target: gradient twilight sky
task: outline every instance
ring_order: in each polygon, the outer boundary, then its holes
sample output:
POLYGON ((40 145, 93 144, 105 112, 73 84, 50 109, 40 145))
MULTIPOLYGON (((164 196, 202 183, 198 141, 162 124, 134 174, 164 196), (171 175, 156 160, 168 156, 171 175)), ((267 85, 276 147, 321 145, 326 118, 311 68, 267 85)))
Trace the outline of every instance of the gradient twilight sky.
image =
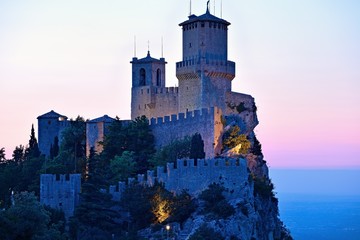
MULTIPOLYGON (((236 62, 236 77, 233 81, 233 90, 250 94, 256 99, 260 123, 255 132, 263 146, 263 151, 270 167, 277 168, 343 168, 360 167, 360 0, 304 0, 300 1, 282 0, 223 0, 222 17, 233 24, 229 28, 229 59, 236 62)), ((10 0, 0 0, 0 148, 5 146, 8 159, 16 145, 27 144, 32 122, 37 129, 37 116, 52 110, 72 118, 80 115, 89 120, 106 114, 124 119, 130 118, 131 60, 134 54, 133 41, 135 34, 137 41, 137 57, 145 57, 149 39, 151 55, 157 58, 161 56, 161 36, 164 40, 164 56, 168 62, 167 69, 167 86, 178 84, 175 75, 175 62, 181 60, 181 30, 178 24, 187 19, 189 12, 189 0, 134 0, 130 1, 112 0, 10 0)), ((205 12, 206 0, 192 0, 192 12, 198 16, 205 12)), ((216 15, 220 17, 220 0, 211 0, 211 13, 216 15)))

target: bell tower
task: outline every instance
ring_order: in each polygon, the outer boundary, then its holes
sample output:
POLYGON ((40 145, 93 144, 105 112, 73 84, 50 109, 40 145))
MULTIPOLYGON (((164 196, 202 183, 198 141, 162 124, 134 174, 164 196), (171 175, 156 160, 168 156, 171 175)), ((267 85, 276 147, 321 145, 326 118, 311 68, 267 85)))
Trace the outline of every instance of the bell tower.
POLYGON ((132 85, 131 108, 131 119, 135 119, 136 117, 144 115, 149 118, 153 117, 156 105, 156 98, 155 94, 157 94, 159 88, 165 88, 165 68, 166 62, 164 58, 156 59, 151 57, 148 50, 147 57, 140 59, 134 57, 131 62, 132 66, 132 85))
POLYGON ((231 82, 235 76, 235 63, 228 60, 228 51, 227 47, 228 43, 228 27, 230 23, 211 14, 207 6, 206 13, 200 16, 190 15, 188 20, 179 24, 182 29, 183 34, 182 49, 183 54, 182 61, 176 63, 176 75, 179 81, 179 112, 183 112, 216 106, 224 110, 226 107, 226 93, 231 91, 231 82))

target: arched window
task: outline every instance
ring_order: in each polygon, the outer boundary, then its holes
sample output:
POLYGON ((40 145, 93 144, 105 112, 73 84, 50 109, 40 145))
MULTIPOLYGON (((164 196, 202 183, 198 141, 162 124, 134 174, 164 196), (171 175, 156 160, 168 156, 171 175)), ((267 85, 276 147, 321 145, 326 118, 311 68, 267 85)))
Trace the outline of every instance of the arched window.
POLYGON ((140 71, 140 78, 139 85, 141 86, 145 86, 146 84, 146 73, 144 68, 141 68, 140 71))
POLYGON ((161 70, 159 69, 157 69, 156 81, 156 85, 159 86, 161 86, 161 70))

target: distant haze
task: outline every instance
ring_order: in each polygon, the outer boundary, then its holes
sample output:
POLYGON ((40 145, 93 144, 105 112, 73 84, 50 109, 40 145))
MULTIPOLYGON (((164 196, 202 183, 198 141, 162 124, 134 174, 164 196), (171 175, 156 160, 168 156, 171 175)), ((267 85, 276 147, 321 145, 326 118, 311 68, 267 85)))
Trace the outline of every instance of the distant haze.
MULTIPOLYGON (((249 1, 223 0, 222 16, 231 23, 229 30, 229 60, 236 62, 236 77, 233 83, 233 90, 249 94, 256 98, 260 123, 255 131, 262 144, 265 157, 271 167, 316 168, 360 167, 360 31, 360 0, 335 1, 307 0, 302 1, 270 0, 249 1)), ((117 115, 122 119, 130 119, 131 66, 129 62, 134 55, 134 36, 136 35, 136 57, 146 57, 149 40, 151 56, 161 58, 161 38, 164 38, 164 56, 167 62, 167 86, 174 86, 177 82, 175 75, 175 62, 182 60, 182 29, 177 25, 189 16, 189 1, 179 0, 158 0, 110 1, 86 0, 67 1, 27 0, 2 0, 0 5, 0 147, 6 147, 7 158, 11 158, 11 154, 16 145, 27 144, 32 122, 37 127, 36 117, 49 111, 54 110, 71 118, 75 118, 79 115, 91 119, 107 114, 113 117, 117 115)), ((192 1, 192 13, 199 15, 205 13, 206 0, 192 1)), ((211 11, 216 16, 220 17, 220 1, 211 0, 211 11)))

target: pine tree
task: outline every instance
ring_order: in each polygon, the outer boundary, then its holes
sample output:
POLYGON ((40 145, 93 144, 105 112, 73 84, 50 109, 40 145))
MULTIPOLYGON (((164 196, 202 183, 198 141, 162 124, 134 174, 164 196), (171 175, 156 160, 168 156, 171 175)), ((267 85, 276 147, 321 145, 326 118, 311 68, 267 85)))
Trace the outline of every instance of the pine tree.
POLYGON ((35 136, 35 134, 34 125, 32 124, 31 132, 30 137, 29 143, 28 146, 25 151, 25 157, 26 159, 31 158, 35 158, 39 157, 41 153, 40 153, 37 140, 35 136))
POLYGON ((200 134, 199 133, 195 133, 192 138, 191 141, 190 158, 195 160, 196 162, 197 160, 198 159, 204 159, 205 157, 204 147, 204 143, 200 134))

